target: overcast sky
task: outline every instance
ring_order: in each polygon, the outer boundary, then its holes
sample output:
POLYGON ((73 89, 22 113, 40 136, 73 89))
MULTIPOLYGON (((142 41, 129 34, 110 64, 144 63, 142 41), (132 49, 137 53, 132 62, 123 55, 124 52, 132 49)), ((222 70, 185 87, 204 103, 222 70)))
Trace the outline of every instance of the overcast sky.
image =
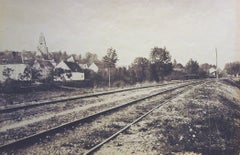
POLYGON ((60 50, 83 55, 87 52, 96 53, 100 60, 110 46, 116 49, 119 57, 118 66, 126 65, 130 65, 136 57, 144 57, 149 58, 150 51, 154 46, 163 47, 165 46, 170 53, 172 58, 185 65, 188 60, 192 58, 200 63, 215 63, 215 48, 218 48, 219 64, 222 69, 226 62, 240 60, 240 0, 0 0, 0 50, 15 50, 19 51, 26 50, 36 50, 40 33, 44 33, 49 51, 58 51, 60 50))

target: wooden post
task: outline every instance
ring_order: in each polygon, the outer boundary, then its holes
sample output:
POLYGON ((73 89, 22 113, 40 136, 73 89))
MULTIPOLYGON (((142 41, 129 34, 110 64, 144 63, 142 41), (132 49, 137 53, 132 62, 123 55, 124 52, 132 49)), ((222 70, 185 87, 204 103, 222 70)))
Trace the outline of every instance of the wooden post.
POLYGON ((217 48, 215 48, 216 54, 216 77, 218 80, 218 58, 217 55, 218 57, 217 52, 217 48))
POLYGON ((109 76, 109 87, 111 87, 111 83, 110 80, 111 80, 110 73, 111 75, 110 70, 111 68, 109 66, 108 70, 109 76))

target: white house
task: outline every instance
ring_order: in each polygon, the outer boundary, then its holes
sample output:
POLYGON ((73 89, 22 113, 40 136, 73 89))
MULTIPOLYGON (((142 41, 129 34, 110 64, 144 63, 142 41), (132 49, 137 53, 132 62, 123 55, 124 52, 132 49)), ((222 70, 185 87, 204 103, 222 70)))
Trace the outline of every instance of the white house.
POLYGON ((84 80, 85 78, 84 74, 81 68, 76 62, 62 61, 55 67, 55 72, 58 69, 62 69, 63 73, 61 73, 60 77, 55 77, 55 81, 65 81, 63 80, 70 81, 77 81, 84 80))
POLYGON ((4 82, 9 76, 10 79, 24 81, 29 81, 31 80, 31 76, 30 75, 28 76, 23 76, 26 74, 24 73, 27 67, 27 65, 25 64, 3 64, 5 65, 0 65, 0 82, 4 82), (9 75, 4 75, 4 72, 8 74, 9 75))
POLYGON ((73 57, 73 56, 70 57, 66 60, 69 62, 75 62, 74 58, 73 57))
POLYGON ((209 69, 209 74, 212 78, 212 76, 215 77, 216 75, 216 68, 212 67, 209 69))
POLYGON ((89 69, 95 71, 93 72, 98 72, 99 68, 98 67, 95 63, 93 63, 87 68, 89 69))
POLYGON ((84 63, 86 64, 79 64, 82 69, 88 69, 88 64, 84 63))

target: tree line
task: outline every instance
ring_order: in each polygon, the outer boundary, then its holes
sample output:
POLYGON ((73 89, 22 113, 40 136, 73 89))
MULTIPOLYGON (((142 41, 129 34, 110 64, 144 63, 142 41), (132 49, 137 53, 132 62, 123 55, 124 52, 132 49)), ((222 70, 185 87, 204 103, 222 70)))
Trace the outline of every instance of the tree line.
MULTIPOLYGON (((210 68, 215 68, 217 66, 206 63, 200 65, 196 60, 191 59, 184 65, 178 63, 174 58, 173 62, 170 52, 165 47, 161 48, 156 46, 150 50, 148 58, 143 57, 139 57, 135 58, 131 64, 127 67, 117 67, 116 64, 119 60, 117 50, 113 48, 109 48, 106 52, 106 54, 103 58, 99 60, 97 54, 89 52, 87 52, 83 58, 81 55, 71 54, 67 54, 67 52, 51 52, 51 57, 57 64, 61 61, 66 61, 69 57, 73 57, 74 61, 81 64, 85 64, 89 65, 95 63, 99 67, 99 71, 97 73, 93 71, 88 69, 84 69, 85 76, 86 80, 88 80, 92 82, 94 86, 113 86, 123 86, 123 85, 139 83, 150 81, 151 82, 155 81, 157 82, 165 80, 174 80, 190 78, 204 78, 209 77, 210 73, 209 72, 210 68)), ((233 62, 225 65, 224 71, 228 74, 234 75, 238 75, 240 71, 240 62, 233 62)), ((46 82, 52 82, 54 76, 60 76, 57 70, 53 70, 48 81, 46 82)), ((10 70, 6 70, 2 75, 9 77, 10 70)), ((38 71, 32 69, 32 75, 38 75, 38 71)), ((37 76, 33 76, 33 82, 38 81, 37 76)), ((26 72, 29 74, 31 72, 26 72)))

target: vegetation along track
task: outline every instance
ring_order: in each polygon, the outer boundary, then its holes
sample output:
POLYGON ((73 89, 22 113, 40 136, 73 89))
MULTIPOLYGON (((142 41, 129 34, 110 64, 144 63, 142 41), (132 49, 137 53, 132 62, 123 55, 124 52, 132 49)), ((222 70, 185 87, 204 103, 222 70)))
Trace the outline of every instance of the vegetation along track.
POLYGON ((170 84, 175 84, 183 82, 181 81, 175 81, 177 82, 173 82, 161 84, 156 85, 146 86, 134 88, 119 89, 117 90, 107 91, 95 93, 86 94, 82 95, 78 95, 69 97, 60 98, 52 100, 49 101, 49 100, 37 102, 21 103, 13 106, 2 108, 0 108, 0 113, 6 113, 13 112, 18 110, 32 108, 45 105, 55 104, 60 102, 64 102, 74 100, 80 99, 93 97, 105 95, 122 92, 127 91, 131 91, 141 89, 156 87, 162 86, 170 84))
POLYGON ((139 99, 133 101, 107 109, 88 116, 71 122, 67 123, 64 124, 48 130, 43 131, 33 135, 20 139, 14 142, 9 143, 1 146, 0 149, 2 151, 14 150, 20 148, 38 141, 40 139, 44 139, 46 136, 63 131, 66 129, 71 128, 72 128, 80 123, 84 123, 89 121, 102 115, 104 115, 108 113, 116 111, 124 107, 134 104, 143 100, 148 99, 155 96, 173 91, 177 89, 182 88, 194 83, 199 83, 197 82, 188 82, 187 84, 183 84, 179 86, 168 89, 151 95, 146 97, 143 97, 139 99))

